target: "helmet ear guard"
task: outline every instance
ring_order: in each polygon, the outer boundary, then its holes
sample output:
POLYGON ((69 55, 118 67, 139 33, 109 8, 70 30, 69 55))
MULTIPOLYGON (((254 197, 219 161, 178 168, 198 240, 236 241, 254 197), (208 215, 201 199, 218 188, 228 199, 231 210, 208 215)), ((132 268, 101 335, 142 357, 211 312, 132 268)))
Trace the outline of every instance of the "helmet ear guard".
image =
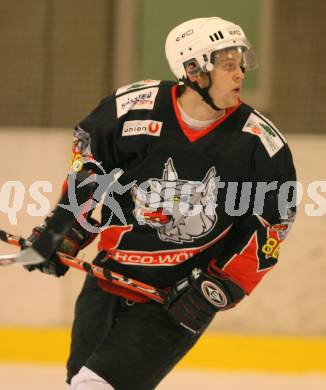
POLYGON ((192 58, 186 61, 185 61, 183 65, 186 73, 186 78, 187 76, 187 72, 192 75, 195 75, 199 73, 203 72, 203 71, 198 62, 196 59, 197 58, 192 58))
POLYGON ((212 71, 214 67, 213 63, 211 62, 206 62, 202 68, 196 59, 197 58, 193 58, 189 60, 188 60, 183 63, 183 64, 187 77, 187 73, 194 75, 201 73, 207 73, 212 71))

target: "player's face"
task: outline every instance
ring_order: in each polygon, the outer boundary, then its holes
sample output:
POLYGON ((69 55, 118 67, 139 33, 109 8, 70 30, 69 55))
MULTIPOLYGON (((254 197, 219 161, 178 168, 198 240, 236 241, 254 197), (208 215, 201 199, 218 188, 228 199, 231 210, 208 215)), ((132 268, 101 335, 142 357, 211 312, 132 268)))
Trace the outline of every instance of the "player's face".
POLYGON ((214 63, 214 67, 211 73, 212 83, 209 92, 215 104, 221 108, 226 108, 234 106, 238 104, 241 93, 243 78, 244 80, 244 73, 241 68, 242 64, 242 53, 234 49, 221 52, 216 56, 214 63))

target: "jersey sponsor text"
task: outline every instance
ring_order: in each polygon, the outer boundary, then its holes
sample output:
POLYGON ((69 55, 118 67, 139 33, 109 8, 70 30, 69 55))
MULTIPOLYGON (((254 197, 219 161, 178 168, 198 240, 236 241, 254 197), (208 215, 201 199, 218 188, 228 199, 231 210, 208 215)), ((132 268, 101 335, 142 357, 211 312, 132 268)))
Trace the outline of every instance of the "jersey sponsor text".
POLYGON ((156 137, 160 136, 163 123, 158 121, 152 120, 144 120, 142 121, 137 120, 133 121, 128 121, 124 122, 123 128, 122 131, 122 136, 128 136, 145 135, 156 136, 156 137))

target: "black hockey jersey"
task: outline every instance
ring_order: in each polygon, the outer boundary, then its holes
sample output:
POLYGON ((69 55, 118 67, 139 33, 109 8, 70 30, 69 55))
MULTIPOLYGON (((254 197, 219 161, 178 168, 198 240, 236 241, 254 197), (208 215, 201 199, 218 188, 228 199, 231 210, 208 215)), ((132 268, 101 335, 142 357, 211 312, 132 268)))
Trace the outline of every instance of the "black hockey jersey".
POLYGON ((107 252, 107 266, 116 271, 159 287, 170 286, 190 273, 194 267, 206 268, 209 263, 223 272, 249 294, 261 279, 277 262, 280 242, 284 239, 294 219, 295 211, 293 189, 296 178, 290 151, 284 138, 272 123, 251 107, 241 102, 237 106, 227 110, 224 116, 207 128, 199 131, 190 129, 182 120, 177 103, 179 86, 172 82, 145 80, 119 89, 112 96, 105 98, 91 114, 79 123, 75 130, 73 167, 77 167, 80 157, 94 158, 101 167, 104 177, 119 178, 107 189, 102 210, 102 228, 99 249, 107 252))

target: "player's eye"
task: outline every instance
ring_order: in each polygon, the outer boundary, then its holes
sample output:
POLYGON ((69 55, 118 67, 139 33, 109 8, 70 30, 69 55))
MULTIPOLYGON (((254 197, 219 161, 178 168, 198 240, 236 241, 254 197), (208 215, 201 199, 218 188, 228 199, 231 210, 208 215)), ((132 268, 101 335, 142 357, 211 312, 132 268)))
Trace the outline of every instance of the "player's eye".
POLYGON ((227 62, 223 65, 223 69, 227 71, 231 71, 236 70, 236 69, 238 65, 234 62, 227 62))

